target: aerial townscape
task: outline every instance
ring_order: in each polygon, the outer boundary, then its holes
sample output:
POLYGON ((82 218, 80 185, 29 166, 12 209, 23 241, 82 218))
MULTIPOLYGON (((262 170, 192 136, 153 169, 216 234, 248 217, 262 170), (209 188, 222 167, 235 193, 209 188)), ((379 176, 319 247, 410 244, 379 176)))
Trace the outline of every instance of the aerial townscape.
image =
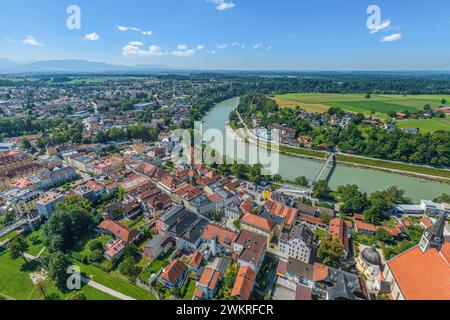
MULTIPOLYGON (((382 71, 346 71, 345 64, 336 71, 303 71, 296 65, 245 68, 239 64, 216 68, 193 64, 155 65, 151 59, 193 59, 211 49, 214 57, 226 50, 260 50, 255 63, 277 49, 263 42, 247 48, 243 42, 190 46, 180 45, 172 53, 152 44, 147 52, 142 42, 132 41, 123 49, 123 59, 144 59, 133 65, 72 59, 42 59, 42 52, 50 46, 30 36, 20 43, 9 38, 11 46, 27 46, 40 51, 17 63, 11 50, 0 61, 0 300, 126 300, 219 301, 354 300, 450 300, 450 73, 433 71, 384 71, 383 66, 368 68, 382 71)), ((236 12, 245 5, 240 1, 203 1, 202 5, 220 15, 236 12)), ((107 32, 149 37, 153 32, 135 27, 115 26, 107 32)), ((77 40, 94 44, 109 39, 93 32, 77 40)), ((393 45, 402 38, 396 34, 382 38, 382 44, 393 45)), ((370 33, 389 32, 389 25, 376 27, 370 33)))

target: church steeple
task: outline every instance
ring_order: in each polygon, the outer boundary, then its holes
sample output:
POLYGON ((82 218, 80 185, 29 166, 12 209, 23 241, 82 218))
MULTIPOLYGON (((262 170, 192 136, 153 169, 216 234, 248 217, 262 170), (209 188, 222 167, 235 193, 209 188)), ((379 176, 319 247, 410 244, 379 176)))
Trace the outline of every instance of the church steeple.
POLYGON ((426 230, 423 235, 419 245, 422 251, 422 252, 426 252, 428 249, 433 248, 440 249, 444 242, 444 232, 446 221, 446 214, 442 214, 440 218, 436 222, 433 226, 426 230))

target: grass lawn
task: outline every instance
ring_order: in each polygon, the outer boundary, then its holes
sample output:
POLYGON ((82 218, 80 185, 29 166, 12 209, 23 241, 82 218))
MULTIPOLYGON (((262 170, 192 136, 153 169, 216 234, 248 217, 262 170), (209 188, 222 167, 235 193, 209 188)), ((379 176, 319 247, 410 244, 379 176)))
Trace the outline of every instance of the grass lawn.
POLYGON ((169 264, 170 257, 174 251, 174 249, 172 249, 166 254, 153 261, 149 266, 148 269, 151 274, 155 274, 157 273, 163 268, 169 264))
MULTIPOLYGON (((39 269, 39 263, 25 263, 23 259, 12 259, 7 251, 0 252, 0 295, 9 298, 20 300, 43 300, 44 298, 35 288, 35 286, 30 278, 29 273, 39 269)), ((86 296, 88 300, 115 300, 115 298, 96 289, 84 285, 80 291, 86 296)), ((64 299, 68 297, 70 293, 64 293, 60 291, 52 280, 47 279, 44 285, 46 296, 54 295, 59 299, 64 299)))
POLYGON ((42 250, 45 247, 44 242, 44 238, 43 229, 41 225, 37 229, 25 236, 25 238, 27 241, 29 245, 27 252, 28 253, 34 256, 38 256, 38 255, 42 250), (35 237, 36 237, 36 239, 34 243, 30 240, 35 237))
POLYGON ((292 93, 288 94, 275 96, 275 99, 281 107, 292 107, 299 106, 310 112, 315 112, 322 113, 326 111, 331 107, 339 107, 345 110, 353 112, 360 112, 368 115, 372 110, 381 116, 385 115, 390 111, 402 112, 403 111, 415 112, 423 109, 425 104, 430 104, 432 108, 440 108, 442 97, 450 101, 450 95, 395 95, 373 94, 370 99, 366 99, 364 94, 315 94, 292 93))
POLYGON ((190 279, 185 295, 183 296, 183 300, 192 300, 196 286, 196 285, 195 281, 191 280, 190 279))
POLYGON ((289 153, 307 156, 325 159, 327 155, 325 152, 312 150, 302 149, 292 147, 284 146, 280 146, 279 149, 280 153, 289 153))
POLYGON ((82 272, 83 273, 94 281, 119 292, 139 300, 155 300, 156 298, 149 292, 139 287, 132 283, 125 277, 121 275, 116 271, 108 273, 94 266, 81 263, 77 261, 75 264, 79 266, 82 272))
POLYGON ((0 242, 1 242, 11 239, 17 235, 17 231, 13 231, 8 233, 2 237, 0 237, 0 242))
POLYGON ((419 128, 422 133, 428 132, 433 133, 440 130, 450 130, 450 117, 439 119, 435 118, 431 119, 411 120, 397 121, 396 125, 400 128, 419 128))
POLYGON ((384 168, 389 169, 399 170, 429 175, 440 177, 450 178, 450 171, 432 168, 399 163, 386 161, 375 159, 368 159, 357 157, 342 155, 337 155, 336 158, 338 162, 343 162, 359 164, 372 166, 384 168))

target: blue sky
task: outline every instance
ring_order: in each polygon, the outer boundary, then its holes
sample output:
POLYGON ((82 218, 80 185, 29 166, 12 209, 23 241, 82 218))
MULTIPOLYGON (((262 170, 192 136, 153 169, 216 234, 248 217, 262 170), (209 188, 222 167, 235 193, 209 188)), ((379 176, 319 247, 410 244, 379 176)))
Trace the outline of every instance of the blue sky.
POLYGON ((84 59, 119 64, 154 64, 190 68, 215 69, 352 70, 450 70, 450 2, 446 0, 423 1, 413 0, 316 0, 312 1, 300 0, 129 0, 125 1, 93 0, 3 0, 0 4, 0 57, 21 61, 57 59, 84 59), (78 5, 81 11, 81 30, 69 30, 66 26, 66 21, 69 16, 66 12, 68 5, 78 5), (369 16, 366 11, 369 5, 378 5, 381 10, 381 23, 376 30, 369 30, 366 22, 369 16))

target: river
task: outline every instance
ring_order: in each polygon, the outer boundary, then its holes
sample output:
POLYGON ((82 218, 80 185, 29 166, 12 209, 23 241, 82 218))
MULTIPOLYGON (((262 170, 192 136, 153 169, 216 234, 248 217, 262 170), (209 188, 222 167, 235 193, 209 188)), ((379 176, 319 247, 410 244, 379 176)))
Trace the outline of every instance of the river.
MULTIPOLYGON (((352 167, 338 164, 335 169, 330 178, 330 186, 335 190, 339 185, 350 184, 358 185, 361 191, 369 193, 384 190, 391 186, 397 186, 406 191, 406 196, 417 202, 421 199, 432 199, 444 193, 450 194, 450 185, 448 184, 429 181, 423 181, 414 177, 391 173, 370 169, 352 167)), ((280 154, 279 157, 279 173, 284 179, 293 180, 297 177, 304 176, 312 181, 321 169, 322 162, 280 154)), ((225 136, 225 126, 231 112, 238 106, 239 98, 234 98, 217 104, 203 119, 203 131, 210 129, 219 129, 225 136)), ((256 152, 256 148, 252 146, 248 146, 241 142, 237 144, 237 148, 244 149, 256 152)), ((236 142, 230 136, 226 136, 225 143, 236 144, 236 142)), ((210 144, 213 148, 218 146, 214 142, 210 144)), ((229 156, 234 156, 233 152, 227 152, 229 156)))

